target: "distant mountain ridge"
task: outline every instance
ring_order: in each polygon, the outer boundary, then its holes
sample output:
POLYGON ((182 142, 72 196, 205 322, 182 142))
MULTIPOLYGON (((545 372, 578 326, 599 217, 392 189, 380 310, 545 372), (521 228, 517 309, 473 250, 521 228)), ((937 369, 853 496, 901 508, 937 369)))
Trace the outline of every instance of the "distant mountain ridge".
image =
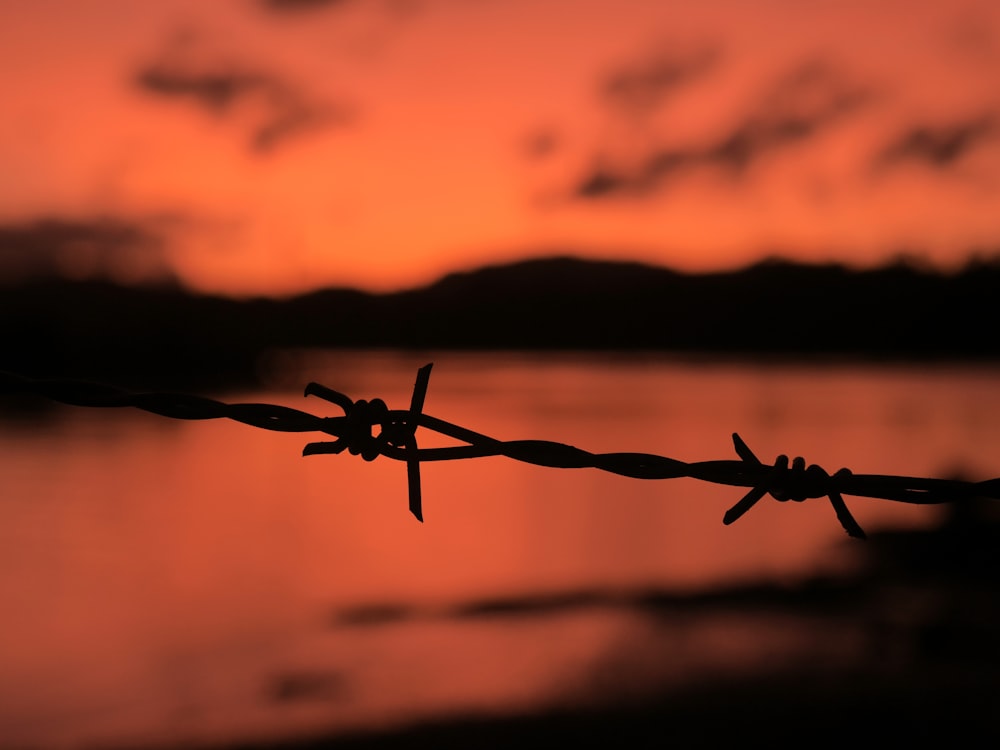
POLYGON ((239 300, 190 294, 179 288, 137 289, 100 282, 39 281, 4 288, 0 300, 0 368, 41 376, 71 374, 112 380, 173 381, 197 376, 208 381, 253 380, 261 353, 278 348, 307 347, 352 348, 637 350, 753 356, 931 359, 1000 359, 1000 341, 994 334, 995 307, 1000 295, 1000 261, 981 261, 949 275, 901 263, 859 272, 836 264, 808 265, 773 259, 735 271, 693 274, 632 262, 594 261, 560 255, 452 273, 424 287, 381 295, 350 289, 326 289, 291 298, 239 300))

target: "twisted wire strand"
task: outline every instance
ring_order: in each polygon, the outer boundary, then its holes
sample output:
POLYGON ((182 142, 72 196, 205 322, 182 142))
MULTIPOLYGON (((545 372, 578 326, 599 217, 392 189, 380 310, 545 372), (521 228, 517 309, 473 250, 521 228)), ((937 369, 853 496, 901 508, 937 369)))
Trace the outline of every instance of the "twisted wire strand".
POLYGON ((423 522, 420 463, 500 456, 543 467, 569 469, 592 468, 636 479, 691 478, 712 483, 749 488, 745 495, 723 515, 724 524, 733 524, 767 494, 780 502, 828 498, 842 527, 852 537, 865 539, 865 533, 850 512, 842 496, 848 495, 916 504, 939 504, 977 497, 1000 499, 1000 478, 979 482, 874 474, 855 474, 845 467, 831 474, 817 464, 807 465, 802 457, 778 456, 773 465, 762 463, 737 433, 731 434, 738 459, 688 462, 654 454, 630 452, 596 454, 564 443, 542 440, 500 440, 422 412, 433 364, 419 368, 409 409, 391 409, 380 399, 354 401, 344 394, 316 383, 307 384, 305 396, 316 396, 342 408, 343 416, 323 417, 286 406, 258 403, 226 403, 205 397, 172 393, 134 393, 107 385, 67 379, 35 379, 0 371, 0 392, 33 394, 68 405, 90 407, 132 407, 169 418, 190 420, 227 419, 270 431, 323 433, 335 439, 308 443, 303 449, 303 456, 348 452, 370 462, 381 455, 407 463, 409 509, 416 518, 423 522), (416 437, 418 427, 462 442, 448 447, 419 448, 416 437))

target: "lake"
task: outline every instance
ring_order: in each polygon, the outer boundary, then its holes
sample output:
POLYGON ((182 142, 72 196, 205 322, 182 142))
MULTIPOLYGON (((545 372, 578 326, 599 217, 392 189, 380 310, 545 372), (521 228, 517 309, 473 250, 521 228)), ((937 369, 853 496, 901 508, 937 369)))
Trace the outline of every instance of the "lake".
MULTIPOLYGON (((592 469, 550 469, 496 457, 423 464, 424 524, 408 514, 405 465, 383 457, 369 463, 349 454, 301 457, 302 445, 324 436, 270 432, 226 420, 179 421, 134 409, 59 408, 0 411, 0 612, 0 748, 187 746, 399 726, 455 715, 500 715, 582 703, 760 665, 762 660, 796 660, 821 630, 834 658, 854 648, 845 636, 832 642, 822 623, 726 616, 654 618, 635 602, 654 594, 678 596, 846 574, 860 566, 865 543, 847 538, 827 500, 779 504, 768 498, 730 527, 721 518, 745 490, 688 479, 637 480, 592 469)), ((685 460, 736 459, 731 436, 736 431, 765 463, 785 452, 835 471, 985 479, 1000 475, 1000 366, 748 363, 632 355, 354 352, 289 352, 271 357, 264 370, 268 387, 261 391, 205 394, 231 402, 276 402, 328 417, 342 413, 330 403, 300 395, 313 380, 357 398, 383 398, 391 408, 407 408, 418 366, 434 361, 424 411, 500 439, 545 439, 599 452, 638 451, 685 460)), ((940 517, 941 508, 845 497, 864 530, 929 527, 940 517)), ((419 432, 421 446, 451 443, 419 432)))

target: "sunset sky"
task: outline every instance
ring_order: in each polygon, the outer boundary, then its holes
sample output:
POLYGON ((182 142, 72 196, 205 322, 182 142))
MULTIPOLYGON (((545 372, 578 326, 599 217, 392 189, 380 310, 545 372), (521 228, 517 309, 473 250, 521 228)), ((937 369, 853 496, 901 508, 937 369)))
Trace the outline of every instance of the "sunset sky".
POLYGON ((280 295, 330 285, 389 290, 426 283, 449 271, 556 252, 653 262, 687 270, 729 269, 771 254, 868 266, 908 253, 947 267, 1000 248, 1000 4, 992 0, 700 0, 159 0, 0 0, 0 276, 13 280, 50 272, 138 281, 174 276, 193 289, 215 293, 280 295))

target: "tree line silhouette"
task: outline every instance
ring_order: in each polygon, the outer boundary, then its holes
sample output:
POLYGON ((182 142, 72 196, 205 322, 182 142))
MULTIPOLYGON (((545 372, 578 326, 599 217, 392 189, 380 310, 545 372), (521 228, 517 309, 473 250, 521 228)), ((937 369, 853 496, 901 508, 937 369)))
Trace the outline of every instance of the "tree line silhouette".
POLYGON ((874 269, 854 270, 838 264, 811 265, 771 259, 736 271, 693 274, 631 262, 590 261, 566 257, 549 257, 452 274, 428 286, 383 295, 336 287, 288 298, 237 299, 193 294, 178 286, 126 287, 103 281, 72 282, 49 278, 5 287, 0 298, 0 368, 35 376, 96 377, 127 385, 175 383, 214 385, 255 382, 262 353, 283 348, 348 348, 639 351, 754 357, 897 359, 915 361, 1000 359, 1000 342, 991 328, 1000 281, 1000 260, 979 260, 954 273, 943 273, 902 261, 874 269))

